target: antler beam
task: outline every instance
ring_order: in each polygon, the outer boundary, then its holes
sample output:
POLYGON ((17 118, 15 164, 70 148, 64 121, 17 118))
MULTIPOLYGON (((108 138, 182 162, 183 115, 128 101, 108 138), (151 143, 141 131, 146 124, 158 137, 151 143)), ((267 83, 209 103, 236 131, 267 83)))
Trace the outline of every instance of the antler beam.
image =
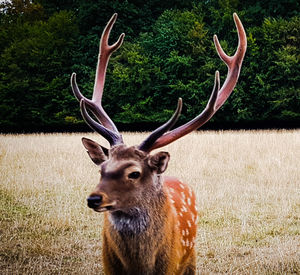
POLYGON ((239 18, 235 12, 233 15, 238 34, 239 42, 236 52, 233 56, 229 56, 225 53, 220 44, 216 35, 214 35, 214 40, 215 46, 219 56, 228 67, 228 71, 226 79, 220 90, 220 84, 219 73, 220 72, 216 71, 215 78, 215 83, 212 94, 204 111, 192 120, 181 126, 157 138, 157 139, 151 146, 149 145, 146 151, 149 152, 153 150, 164 146, 172 142, 197 129, 207 122, 216 112, 224 103, 230 95, 234 88, 237 82, 240 72, 241 66, 243 61, 247 46, 247 40, 245 31, 241 22, 239 18))
POLYGON ((164 124, 158 128, 149 135, 146 140, 143 141, 143 142, 138 148, 143 151, 148 151, 156 140, 166 132, 174 126, 178 119, 180 115, 182 108, 182 100, 180 97, 178 100, 177 108, 172 117, 164 124))
POLYGON ((91 128, 100 133, 103 132, 103 127, 107 129, 107 133, 114 134, 113 142, 123 143, 122 137, 117 128, 113 122, 104 110, 102 106, 102 98, 105 81, 106 71, 110 56, 115 51, 122 45, 124 38, 125 34, 123 32, 115 44, 109 46, 108 41, 110 32, 117 18, 116 12, 111 18, 107 24, 102 34, 100 42, 99 51, 98 62, 96 71, 95 82, 93 93, 92 100, 88 99, 82 95, 80 91, 76 82, 76 75, 74 72, 71 77, 71 84, 73 92, 75 96, 81 104, 81 110, 87 123, 91 126, 91 128), (93 112, 95 116, 101 124, 96 122, 92 123, 91 120, 93 119, 87 114, 86 107, 93 112), (99 124, 101 126, 99 129, 99 124))

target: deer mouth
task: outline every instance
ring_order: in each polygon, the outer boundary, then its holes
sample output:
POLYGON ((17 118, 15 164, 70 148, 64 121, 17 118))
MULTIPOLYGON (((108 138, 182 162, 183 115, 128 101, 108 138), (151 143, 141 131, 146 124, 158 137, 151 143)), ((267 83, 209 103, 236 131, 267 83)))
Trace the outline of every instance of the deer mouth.
POLYGON ((115 200, 114 202, 108 205, 103 205, 99 207, 95 208, 94 207, 94 211, 98 212, 102 213, 100 212, 113 211, 114 209, 114 207, 116 204, 115 200))
POLYGON ((99 212, 101 212, 99 213, 109 211, 114 207, 110 206, 108 206, 104 207, 94 208, 94 211, 99 212))

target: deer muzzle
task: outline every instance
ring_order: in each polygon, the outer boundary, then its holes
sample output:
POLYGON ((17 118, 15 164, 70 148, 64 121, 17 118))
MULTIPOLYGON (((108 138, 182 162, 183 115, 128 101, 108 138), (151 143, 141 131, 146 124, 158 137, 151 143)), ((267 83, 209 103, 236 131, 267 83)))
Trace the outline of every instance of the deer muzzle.
POLYGON ((106 194, 102 193, 92 193, 87 199, 87 203, 88 207, 98 212, 102 212, 110 210, 113 210, 115 205, 116 205, 116 201, 114 199, 113 201, 109 200, 106 194))
POLYGON ((87 198, 87 203, 89 208, 93 208, 93 209, 97 208, 101 205, 103 198, 102 196, 98 195, 96 196, 91 196, 87 198))

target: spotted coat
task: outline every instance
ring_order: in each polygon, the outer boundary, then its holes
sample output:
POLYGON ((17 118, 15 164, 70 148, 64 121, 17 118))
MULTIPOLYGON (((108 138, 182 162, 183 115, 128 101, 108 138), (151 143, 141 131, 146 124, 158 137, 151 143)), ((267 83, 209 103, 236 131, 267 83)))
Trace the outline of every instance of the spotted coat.
POLYGON ((164 185, 170 201, 172 206, 176 213, 177 219, 177 227, 180 233, 181 239, 180 238, 181 248, 180 253, 183 258, 188 258, 193 251, 195 245, 197 225, 197 216, 196 199, 195 194, 191 188, 186 184, 180 181, 174 177, 164 177, 164 185))

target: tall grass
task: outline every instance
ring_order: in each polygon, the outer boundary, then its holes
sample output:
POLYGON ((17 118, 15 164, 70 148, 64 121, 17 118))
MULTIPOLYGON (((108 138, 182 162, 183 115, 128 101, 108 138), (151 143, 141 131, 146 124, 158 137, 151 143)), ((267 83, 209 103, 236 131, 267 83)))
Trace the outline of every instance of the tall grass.
MULTIPOLYGON (((197 266, 199 274, 223 273, 238 274, 300 274, 300 130, 290 131, 252 131, 200 132, 191 134, 162 149, 170 152, 171 158, 166 174, 177 176, 192 186, 197 194, 199 216, 197 242, 197 266)), ((0 274, 82 274, 103 273, 101 262, 101 238, 102 216, 86 207, 86 198, 99 180, 98 170, 89 159, 80 142, 81 134, 42 134, 40 135, 4 135, 0 136, 0 264, 0 274)), ((123 133, 128 146, 140 143, 147 134, 141 133, 123 133)), ((93 134, 84 134, 90 137, 106 144, 103 139, 93 134)))

